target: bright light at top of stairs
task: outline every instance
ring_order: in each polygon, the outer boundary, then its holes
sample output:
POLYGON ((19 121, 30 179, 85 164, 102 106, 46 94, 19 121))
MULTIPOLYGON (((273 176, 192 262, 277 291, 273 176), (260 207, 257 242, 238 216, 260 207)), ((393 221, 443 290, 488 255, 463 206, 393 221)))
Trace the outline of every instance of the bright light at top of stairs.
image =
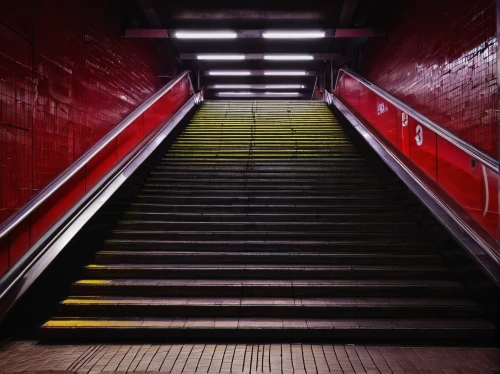
POLYGON ((277 71, 271 70, 269 71, 264 71, 264 75, 267 76, 303 76, 307 75, 307 72, 305 71, 281 71, 275 70, 277 71))
POLYGON ((208 88, 219 89, 301 89, 306 87, 300 84, 216 84, 214 85, 209 85, 208 88))
POLYGON ((238 36, 236 32, 232 31, 176 31, 174 35, 179 39, 234 39, 238 36))
POLYGON ((259 30, 247 30, 247 32, 228 30, 180 30, 174 32, 175 38, 180 39, 235 39, 239 37, 245 38, 246 37, 257 38, 261 37, 265 39, 309 39, 326 38, 326 32, 321 30, 267 30, 263 31, 259 30))
POLYGON ((264 60, 284 60, 289 61, 308 60, 313 60, 315 56, 309 55, 293 54, 287 55, 283 55, 278 54, 274 55, 264 55, 264 60))
POLYGON ((243 60, 245 59, 245 55, 241 54, 208 54, 204 55, 197 55, 197 59, 200 60, 243 60))
POLYGON ((279 97, 297 97, 301 95, 299 92, 262 92, 240 91, 232 92, 226 91, 228 92, 219 92, 218 91, 217 96, 222 97, 237 97, 241 96, 250 97, 270 97, 274 96, 279 97))
POLYGON ((298 96, 301 94, 298 92, 264 92, 264 95, 273 96, 298 96))
POLYGON ((209 71, 208 75, 219 76, 250 76, 252 72, 248 71, 209 71))
POLYGON ((284 31, 266 31, 262 33, 262 37, 268 39, 303 39, 320 38, 324 38, 326 34, 324 31, 313 30, 307 31, 288 31, 282 30, 284 31))

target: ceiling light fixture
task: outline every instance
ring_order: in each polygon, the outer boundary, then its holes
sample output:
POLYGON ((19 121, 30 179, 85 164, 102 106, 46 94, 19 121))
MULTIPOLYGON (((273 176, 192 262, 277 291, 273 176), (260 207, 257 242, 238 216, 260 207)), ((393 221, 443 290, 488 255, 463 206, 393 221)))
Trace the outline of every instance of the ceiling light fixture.
POLYGON ((248 71, 210 71, 209 70, 208 75, 215 76, 250 76, 252 72, 248 71))
POLYGON ((296 84, 268 84, 263 86, 265 87, 263 88, 270 89, 301 89, 306 87, 304 85, 296 84))
POLYGON ((245 96, 254 95, 254 93, 246 91, 243 91, 239 92, 220 92, 216 95, 221 96, 245 96))
POLYGON ((308 72, 304 71, 274 71, 270 70, 272 71, 264 71, 264 75, 267 76, 306 76, 308 72))
POLYGON ((301 94, 298 92, 264 92, 264 95, 273 96, 298 96, 301 94))
POLYGON ((220 97, 242 97, 240 96, 249 97, 270 97, 274 96, 279 97, 296 97, 303 96, 298 92, 263 92, 265 93, 259 92, 242 91, 238 92, 218 92, 216 95, 220 97))
POLYGON ((268 39, 303 39, 320 38, 324 38, 326 34, 324 31, 317 31, 319 30, 313 31, 312 30, 306 31, 287 31, 284 30, 280 31, 266 31, 262 33, 262 37, 268 39))
POLYGON ((208 54, 204 55, 197 55, 197 59, 200 60, 243 60, 245 59, 245 55, 239 54, 208 54))
POLYGON ((288 61, 309 60, 313 60, 315 56, 309 55, 298 55, 300 54, 294 55, 281 55, 277 54, 275 55, 264 55, 264 60, 271 60, 288 61))
POLYGON ((215 84, 213 85, 208 85, 208 89, 302 89, 306 86, 299 84, 215 84))
POLYGON ((217 85, 209 86, 210 88, 219 89, 247 89, 254 88, 253 85, 247 84, 215 84, 217 85))
POLYGON ((176 31, 174 35, 178 39, 234 39, 238 36, 236 32, 232 31, 176 31))

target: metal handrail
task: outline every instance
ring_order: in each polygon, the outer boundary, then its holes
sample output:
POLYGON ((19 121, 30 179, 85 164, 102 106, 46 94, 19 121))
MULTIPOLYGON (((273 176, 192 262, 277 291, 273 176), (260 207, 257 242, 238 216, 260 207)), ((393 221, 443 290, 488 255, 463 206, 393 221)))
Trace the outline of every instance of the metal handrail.
POLYGON ((454 134, 439 124, 433 121, 399 100, 384 90, 365 79, 356 73, 346 68, 341 68, 338 74, 334 92, 337 88, 340 72, 343 72, 355 78, 365 86, 375 92, 386 100, 418 121, 425 126, 463 151, 479 161, 484 165, 498 173, 500 170, 500 162, 475 146, 454 134))
POLYGON ((318 76, 316 76, 315 83, 312 91, 311 100, 315 99, 314 98, 314 96, 318 80, 318 76))
POLYGON ((137 108, 88 150, 44 188, 31 200, 13 215, 0 225, 0 238, 3 238, 39 206, 51 196, 73 176, 79 171, 96 155, 137 119, 141 115, 179 82, 187 76, 193 93, 194 90, 190 76, 190 71, 186 70, 164 86, 157 92, 149 98, 137 108))

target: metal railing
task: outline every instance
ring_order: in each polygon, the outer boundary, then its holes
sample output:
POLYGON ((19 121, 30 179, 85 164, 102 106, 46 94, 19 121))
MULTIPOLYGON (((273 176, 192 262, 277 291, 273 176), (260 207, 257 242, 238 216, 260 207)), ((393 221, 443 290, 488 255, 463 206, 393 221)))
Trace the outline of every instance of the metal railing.
POLYGON ((489 277, 500 287, 500 218, 498 205, 489 203, 497 199, 499 180, 499 162, 487 153, 456 135, 352 71, 344 68, 339 70, 333 93, 325 91, 324 102, 335 107, 353 126, 392 170, 396 172, 401 179, 480 265, 489 277), (426 147, 419 148, 424 145, 424 138, 429 139, 426 147), (424 135, 424 131, 432 136, 424 135))
POLYGON ((338 78, 342 72, 351 76, 389 102, 415 119, 420 123, 468 154, 490 168, 495 171, 500 171, 500 162, 485 152, 481 150, 472 144, 459 137, 448 130, 441 125, 433 121, 399 100, 384 90, 368 81, 356 73, 346 68, 341 68, 338 73, 334 91, 336 90, 338 83, 338 78))
POLYGON ((100 162, 103 160, 98 158, 115 139, 117 148, 120 140, 118 135, 132 125, 140 128, 144 122, 135 120, 153 110, 157 117, 159 113, 167 116, 162 120, 151 122, 154 126, 141 132, 133 145, 126 142, 122 143, 123 157, 116 157, 116 161, 106 169, 104 174, 94 183, 45 231, 40 238, 25 247, 22 256, 12 263, 0 279, 0 321, 4 318, 10 309, 14 306, 37 279, 81 229, 170 134, 195 105, 203 100, 202 94, 194 91, 189 72, 185 71, 154 94, 83 155, 20 211, 1 227, 8 240, 11 235, 19 233, 19 229, 11 231, 33 212, 39 212, 47 203, 47 199, 58 196, 55 192, 64 185, 64 181, 72 181, 72 176, 78 176, 77 172, 83 168, 92 160, 100 162), (177 87, 187 95, 179 97, 178 92, 171 91, 173 87, 177 87), (172 104, 171 100, 179 106, 164 106, 167 102, 172 104), (177 98, 182 98, 183 102, 176 102, 177 98), (158 112, 158 108, 163 108, 163 112, 158 112), (161 101, 167 99, 166 103, 161 101))
POLYGON ((17 226, 38 207, 48 199, 61 187, 86 165, 101 151, 110 143, 118 137, 118 135, 128 128, 134 121, 184 78, 188 78, 191 88, 194 93, 194 90, 190 76, 190 71, 184 71, 143 103, 87 151, 71 165, 44 188, 32 199, 13 215, 0 225, 0 239, 4 237, 17 226))

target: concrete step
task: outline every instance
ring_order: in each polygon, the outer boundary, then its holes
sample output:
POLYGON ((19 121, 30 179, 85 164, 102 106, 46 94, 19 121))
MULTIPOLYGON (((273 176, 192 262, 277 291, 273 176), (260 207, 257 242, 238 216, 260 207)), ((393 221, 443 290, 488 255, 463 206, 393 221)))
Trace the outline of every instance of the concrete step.
POLYGON ((158 240, 198 240, 196 241, 223 240, 239 241, 246 240, 281 240, 293 242, 306 240, 345 241, 352 241, 376 239, 385 239, 388 241, 398 240, 404 243, 420 240, 422 234, 411 230, 399 231, 397 226, 391 230, 384 232, 380 232, 375 229, 370 231, 341 231, 331 232, 307 230, 308 231, 290 231, 291 229, 280 231, 258 230, 250 230, 245 228, 237 229, 230 231, 210 231, 206 229, 198 231, 194 230, 141 230, 127 230, 115 229, 109 234, 110 239, 135 240, 147 240, 154 237, 158 240))
POLYGON ((134 315, 140 317, 165 317, 169 316, 238 318, 244 317, 255 318, 416 318, 476 318, 481 316, 481 310, 476 303, 468 299, 436 298, 287 298, 239 297, 230 298, 218 297, 160 297, 146 298, 138 296, 134 297, 112 296, 91 296, 79 297, 73 296, 62 301, 58 316, 111 317, 134 315))
POLYGON ((306 253, 298 252, 233 252, 229 251, 219 252, 179 251, 101 251, 96 253, 96 263, 101 264, 111 264, 115 263, 140 264, 181 263, 187 264, 192 263, 225 264, 330 264, 357 265, 361 264, 384 265, 441 265, 443 261, 442 257, 436 254, 423 254, 371 253, 319 253, 310 252, 306 253))
POLYGON ((294 222, 290 221, 280 222, 270 222, 266 221, 262 222, 253 221, 231 222, 223 221, 219 222, 207 221, 201 221, 197 222, 189 221, 178 221, 174 222, 162 221, 143 220, 141 216, 138 220, 122 220, 118 222, 116 228, 121 231, 164 231, 165 233, 175 231, 192 231, 196 233, 202 231, 217 231, 221 232, 230 231, 258 232, 263 231, 268 232, 273 230, 275 235, 280 232, 288 232, 294 230, 301 232, 327 232, 331 234, 338 232, 340 233, 353 232, 359 233, 364 232, 376 233, 389 232, 398 232, 415 233, 419 232, 419 228, 415 223, 393 222, 386 223, 381 216, 378 222, 363 222, 362 226, 359 222, 294 222))
POLYGON ((67 339, 69 335, 74 339, 108 339, 112 337, 116 339, 159 339, 164 340, 166 335, 170 339, 195 340, 206 339, 208 335, 212 340, 273 341, 310 341, 327 340, 331 343, 344 341, 366 343, 375 343, 445 344, 470 344, 475 342, 483 344, 496 344, 498 332, 494 325, 482 319, 397 319, 376 318, 364 319, 322 319, 300 318, 186 318, 128 318, 57 318, 49 321, 42 326, 43 337, 54 339, 67 339))
POLYGON ((92 279, 84 279, 73 283, 71 291, 73 295, 84 296, 92 295, 125 296, 140 295, 144 297, 153 296, 169 297, 173 296, 194 297, 203 297, 209 295, 213 297, 356 297, 383 297, 408 298, 412 297, 439 298, 456 298, 465 297, 467 292, 464 286, 456 281, 441 280, 387 279, 370 279, 362 280, 352 279, 330 280, 309 279, 299 280, 287 280, 265 279, 260 280, 235 278, 235 279, 92 279))
POLYGON ((124 220, 137 221, 137 220, 150 221, 175 222, 243 222, 295 222, 299 220, 302 222, 322 222, 330 224, 339 223, 372 223, 378 221, 382 221, 387 224, 400 223, 398 224, 411 223, 415 223, 413 219, 406 214, 397 214, 391 211, 387 212, 383 211, 375 213, 368 212, 347 214, 348 213, 226 213, 164 212, 127 211, 122 216, 124 220))
POLYGON ((117 278, 126 279, 130 278, 145 279, 151 278, 166 279, 232 279, 236 278, 244 279, 344 279, 449 279, 453 276, 445 266, 380 265, 305 265, 283 264, 207 264, 203 263, 175 264, 115 264, 92 264, 85 267, 83 273, 83 277, 99 279, 117 278))
POLYGON ((360 152, 323 102, 239 100, 204 102, 178 137, 157 161, 149 161, 133 181, 134 196, 121 195, 106 208, 121 213, 103 244, 95 248, 94 263, 85 266, 70 288, 70 295, 61 301, 58 314, 40 328, 47 339, 146 340, 247 340, 310 341, 416 344, 496 344, 497 330, 484 316, 482 307, 460 279, 473 273, 473 264, 457 254, 458 248, 453 244, 435 244, 434 233, 422 219, 426 214, 399 179, 364 151, 360 152))
POLYGON ((405 242, 400 240, 366 240, 346 241, 336 240, 336 241, 302 240, 289 241, 285 240, 205 240, 206 241, 187 239, 189 240, 161 240, 148 238, 150 239, 131 239, 127 240, 123 239, 109 239, 105 241, 105 250, 191 250, 196 249, 196 251, 219 251, 223 248, 229 251, 269 251, 308 252, 374 252, 378 252, 382 251, 386 252, 399 253, 408 251, 422 253, 427 253, 435 251, 434 247, 431 243, 420 240, 420 241, 405 242))

